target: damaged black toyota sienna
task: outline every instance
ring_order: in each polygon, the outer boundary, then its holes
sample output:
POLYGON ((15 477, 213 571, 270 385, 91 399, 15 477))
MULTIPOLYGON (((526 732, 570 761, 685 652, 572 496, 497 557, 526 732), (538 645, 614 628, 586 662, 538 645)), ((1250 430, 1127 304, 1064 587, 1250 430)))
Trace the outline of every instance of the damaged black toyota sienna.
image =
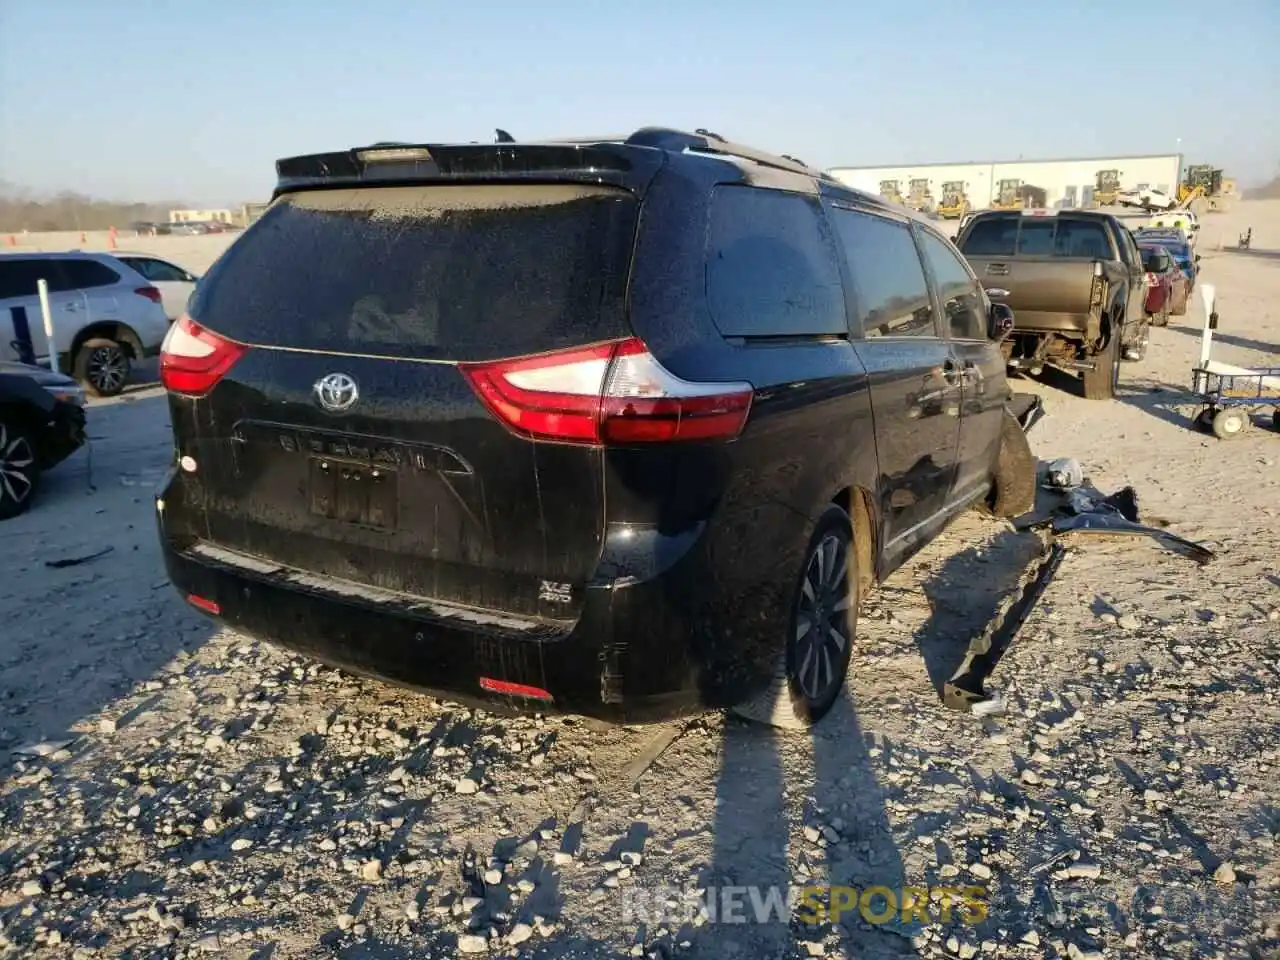
POLYGON ((175 436, 175 463, 155 502, 169 577, 191 605, 238 630, 348 669, 454 699, 636 722, 725 706, 786 726, 814 723, 839 696, 850 660, 859 599, 971 505, 1010 517, 1031 508, 1035 462, 1013 415, 999 342, 1013 323, 1007 308, 992 305, 956 249, 929 224, 789 158, 758 152, 713 135, 647 127, 629 136, 569 142, 378 146, 281 160, 273 204, 211 268, 164 344, 161 365, 175 436))

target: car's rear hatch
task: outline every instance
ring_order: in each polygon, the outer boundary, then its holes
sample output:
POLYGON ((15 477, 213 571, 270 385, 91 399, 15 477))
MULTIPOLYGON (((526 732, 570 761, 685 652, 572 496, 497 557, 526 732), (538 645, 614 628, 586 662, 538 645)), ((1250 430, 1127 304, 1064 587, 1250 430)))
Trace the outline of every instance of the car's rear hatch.
POLYGON ((284 194, 224 255, 202 281, 190 305, 191 320, 248 348, 205 397, 172 397, 178 453, 195 459, 198 502, 185 524, 196 546, 226 549, 314 575, 425 599, 523 615, 573 617, 599 555, 604 529, 602 449, 597 445, 541 442, 518 436, 492 416, 464 371, 465 365, 616 340, 630 335, 624 302, 642 191, 617 185, 542 180, 342 186, 284 194))

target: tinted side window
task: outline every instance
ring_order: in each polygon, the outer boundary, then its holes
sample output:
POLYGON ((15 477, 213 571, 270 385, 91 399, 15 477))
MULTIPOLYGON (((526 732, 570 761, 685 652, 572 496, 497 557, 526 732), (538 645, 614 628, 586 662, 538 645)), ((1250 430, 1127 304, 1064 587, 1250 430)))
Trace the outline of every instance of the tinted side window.
POLYGON ((714 192, 711 203, 706 274, 708 303, 714 323, 724 336, 764 336, 847 335, 847 322, 836 248, 817 198, 742 186, 720 186, 714 192))
POLYGON ((977 340, 986 339, 986 305, 982 291, 961 260, 948 245, 928 231, 922 231, 924 252, 933 275, 951 338, 977 340))
POLYGON ((857 295, 857 305, 865 336, 938 336, 925 275, 910 229, 906 224, 869 214, 834 208, 833 218, 844 252, 857 295))
POLYGON ((33 259, 0 259, 0 297, 33 297, 38 295, 37 281, 41 278, 47 279, 51 290, 57 289, 59 273, 52 261, 33 259))
POLYGON ((974 223, 968 234, 963 239, 961 249, 966 256, 991 257, 999 257, 1014 256, 1016 249, 1019 225, 1021 217, 1017 216, 987 217, 974 223))
POLYGON ((65 260, 60 265, 62 269, 62 282, 56 289, 65 290, 75 290, 112 285, 120 281, 120 275, 100 262, 88 260, 65 260))
MULTIPOLYGON (((1136 245, 1129 230, 1118 222, 1111 222, 1109 231, 1103 231, 1101 224, 1092 224, 1087 221, 1076 221, 1072 224, 1078 231, 1087 226, 1092 226, 1098 229, 1100 234, 1110 233, 1120 260, 1128 265, 1135 265, 1139 260, 1136 245)), ((1097 255, 1104 257, 1109 255, 1109 253, 1097 255)))
POLYGON ((0 299, 21 297, 29 295, 26 291, 26 286, 23 273, 17 261, 7 260, 0 260, 0 299))

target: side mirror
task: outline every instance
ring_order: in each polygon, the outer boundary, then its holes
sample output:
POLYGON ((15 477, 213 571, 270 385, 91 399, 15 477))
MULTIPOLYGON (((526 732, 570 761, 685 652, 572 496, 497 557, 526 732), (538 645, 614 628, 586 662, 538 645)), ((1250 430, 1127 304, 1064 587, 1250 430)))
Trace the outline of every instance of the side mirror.
POLYGON ((988 338, 995 343, 1001 343, 1014 331, 1015 321, 1014 311, 1006 304, 999 303, 994 303, 990 306, 988 318, 988 338))
POLYGON ((1197 253, 1194 257, 1194 261, 1195 263, 1199 263, 1202 257, 1198 254, 1197 253))

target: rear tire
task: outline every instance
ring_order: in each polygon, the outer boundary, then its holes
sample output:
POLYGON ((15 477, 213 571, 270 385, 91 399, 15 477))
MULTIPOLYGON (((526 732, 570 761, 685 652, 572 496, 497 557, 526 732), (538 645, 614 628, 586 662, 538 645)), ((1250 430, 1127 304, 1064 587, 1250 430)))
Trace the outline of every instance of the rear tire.
POLYGON ((993 480, 993 489, 986 501, 986 509, 995 516, 1010 519, 1020 516, 1031 511, 1035 505, 1037 462, 1032 452, 1026 435, 1014 415, 1005 410, 1002 426, 1000 448, 993 480))
POLYGON ((854 548, 851 521, 844 509, 830 504, 818 519, 794 588, 787 635, 770 685, 760 695, 733 708, 734 713, 754 721, 787 730, 808 730, 830 711, 844 687, 856 631, 858 584, 857 552, 854 548))
POLYGON ((128 382, 131 370, 130 358, 122 345, 115 341, 103 338, 93 338, 81 345, 76 352, 73 362, 73 376, 85 386, 87 392, 96 397, 112 397, 120 394, 128 382))
POLYGON ((1094 358, 1094 369, 1084 371, 1082 380, 1084 397, 1091 400, 1109 400, 1114 398, 1119 377, 1119 368, 1120 338, 1119 333, 1114 331, 1109 334, 1107 345, 1094 358))
POLYGON ((34 443, 28 430, 18 419, 9 414, 0 414, 0 521, 12 518, 24 512, 35 496, 39 475, 34 443))

